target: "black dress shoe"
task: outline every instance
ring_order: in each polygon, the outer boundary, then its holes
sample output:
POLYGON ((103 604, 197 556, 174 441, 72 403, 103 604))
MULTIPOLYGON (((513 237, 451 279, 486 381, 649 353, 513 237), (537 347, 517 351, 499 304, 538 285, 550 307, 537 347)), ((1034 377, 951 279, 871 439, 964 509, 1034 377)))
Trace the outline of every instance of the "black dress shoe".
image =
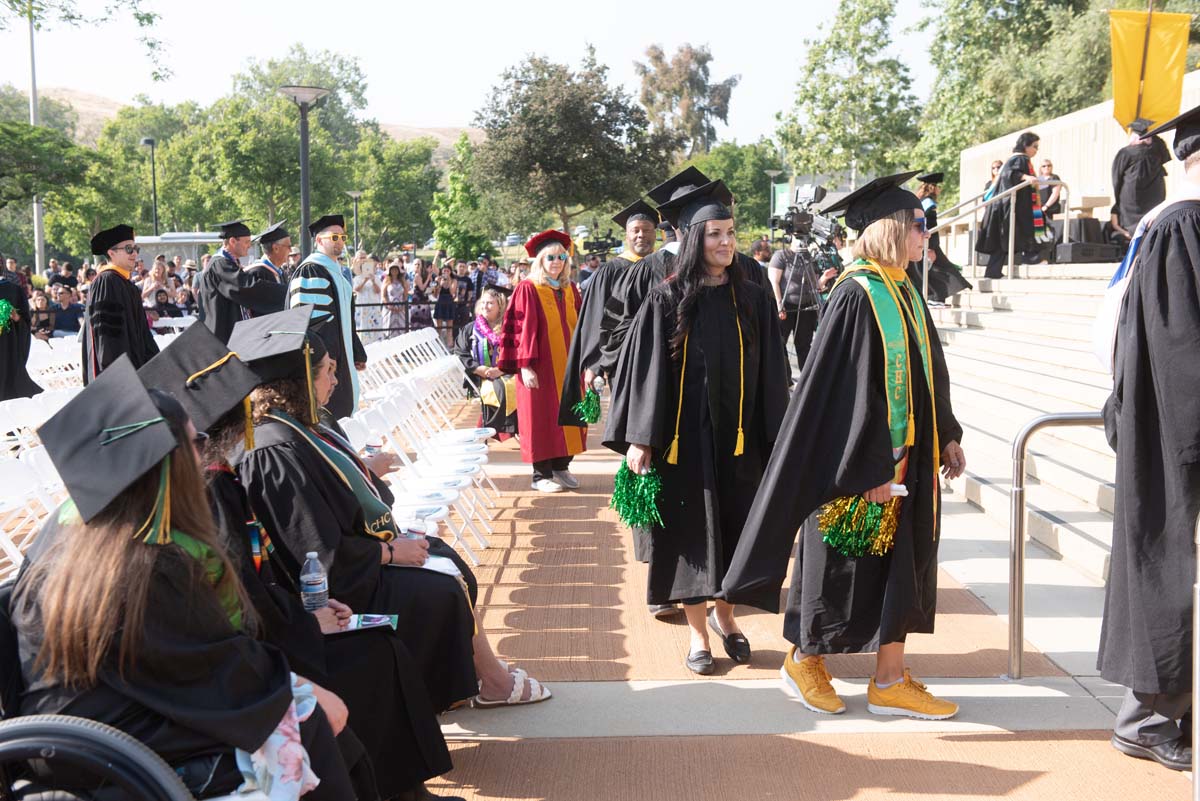
POLYGON ((751 647, 747 638, 740 633, 725 635, 718 624, 715 609, 709 612, 707 620, 710 627, 722 640, 727 655, 738 664, 748 664, 751 659, 751 647))
POLYGON ((689 653, 685 665, 692 671, 701 675, 709 675, 714 671, 715 667, 714 661, 711 652, 706 650, 702 650, 689 653))
POLYGON ((682 611, 678 605, 669 603, 667 604, 648 604, 648 612, 657 619, 661 620, 673 617, 682 611))
POLYGON ((1155 761, 1168 768, 1181 771, 1191 770, 1192 764, 1192 748, 1181 738, 1152 746, 1142 745, 1125 739, 1114 734, 1111 740, 1112 745, 1118 750, 1127 755, 1137 758, 1155 761))

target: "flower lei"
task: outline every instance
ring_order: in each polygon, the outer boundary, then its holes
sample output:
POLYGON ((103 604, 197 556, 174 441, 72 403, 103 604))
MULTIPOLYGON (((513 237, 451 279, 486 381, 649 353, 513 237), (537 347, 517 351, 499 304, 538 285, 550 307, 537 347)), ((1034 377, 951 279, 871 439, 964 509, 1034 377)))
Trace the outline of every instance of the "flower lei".
POLYGON ((480 364, 494 367, 495 355, 498 351, 500 343, 500 335, 493 330, 483 315, 477 315, 474 324, 474 330, 477 337, 477 350, 476 357, 480 364))

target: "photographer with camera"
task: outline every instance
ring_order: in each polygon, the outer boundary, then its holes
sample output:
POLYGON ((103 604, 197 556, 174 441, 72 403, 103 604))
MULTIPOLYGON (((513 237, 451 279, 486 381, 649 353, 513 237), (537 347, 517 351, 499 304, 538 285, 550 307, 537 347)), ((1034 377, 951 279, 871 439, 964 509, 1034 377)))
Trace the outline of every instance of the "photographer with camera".
MULTIPOLYGON (((768 278, 773 290, 780 321, 780 328, 785 348, 790 337, 795 350, 798 367, 802 370, 816 330, 823 293, 840 272, 836 266, 827 267, 818 276, 812 255, 801 238, 793 236, 787 248, 779 250, 772 256, 768 269, 768 278)), ((788 366, 789 384, 794 383, 790 360, 788 366)))

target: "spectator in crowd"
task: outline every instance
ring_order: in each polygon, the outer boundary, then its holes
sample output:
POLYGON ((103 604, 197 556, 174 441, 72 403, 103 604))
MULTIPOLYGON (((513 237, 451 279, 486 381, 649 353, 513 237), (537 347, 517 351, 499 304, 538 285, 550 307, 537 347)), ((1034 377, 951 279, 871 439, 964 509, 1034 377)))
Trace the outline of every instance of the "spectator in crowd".
POLYGON ((430 304, 430 297, 437 294, 438 277, 436 272, 425 259, 418 258, 413 261, 413 271, 409 320, 410 328, 414 330, 434 326, 433 310, 430 304))
POLYGON ((58 273, 60 269, 58 259, 52 258, 48 262, 46 272, 47 277, 52 277, 58 273))
POLYGON ((984 185, 984 191, 986 192, 992 188, 996 181, 1004 164, 1002 160, 997 159, 992 162, 990 166, 990 176, 984 185))
POLYGON ((581 288, 587 284, 600 267, 601 263, 599 254, 594 253, 589 255, 579 270, 578 283, 581 288))
POLYGON ((156 259, 151 266, 149 274, 143 279, 140 285, 141 295, 144 303, 148 306, 153 305, 153 298, 158 289, 169 289, 165 259, 161 260, 156 259))
POLYGON ((772 256, 772 247, 770 241, 765 238, 758 238, 753 243, 751 249, 751 255, 753 258, 764 271, 768 269, 772 256))
POLYGON ((207 268, 212 257, 212 254, 202 254, 200 261, 200 267, 199 272, 203 272, 207 268))
MULTIPOLYGON (((484 276, 484 286, 496 285, 499 274, 490 254, 486 253, 479 254, 480 269, 484 276)), ((483 291, 481 286, 479 291, 483 291)))
POLYGON ((405 315, 406 303, 409 293, 407 277, 400 260, 396 260, 390 265, 382 283, 381 292, 384 304, 382 321, 384 326, 387 330, 385 335, 392 338, 408 328, 405 315))
POLYGON ((84 306, 78 302, 75 291, 67 286, 60 289, 55 309, 53 337, 76 336, 80 332, 82 314, 84 314, 84 306))
POLYGON ((1165 166, 1171 158, 1164 141, 1158 136, 1146 135, 1153 123, 1143 119, 1136 119, 1130 126, 1129 143, 1118 152, 1112 164, 1112 177, 1114 201, 1106 231, 1109 241, 1127 247, 1140 220, 1150 209, 1163 201, 1166 196, 1165 166))
POLYGON ((1048 222, 1062 211, 1060 200, 1062 185, 1048 185, 1041 182, 1048 181, 1057 181, 1061 180, 1059 176, 1053 172, 1053 165, 1050 159, 1043 159, 1039 167, 1039 187, 1038 191, 1044 216, 1048 222))
POLYGON ((53 335, 56 313, 51 310, 47 293, 41 290, 35 289, 31 296, 31 324, 33 337, 45 340, 53 335))
POLYGON ((178 291, 175 296, 175 304, 180 311, 185 316, 191 316, 196 314, 197 308, 193 292, 190 288, 185 286, 178 291))
POLYGON ((178 318, 183 316, 178 306, 171 299, 171 294, 165 289, 160 289, 155 293, 153 306, 151 308, 158 319, 169 318, 178 318))
POLYGON ((993 279, 1003 278, 1003 268, 1009 259, 1009 203, 1015 203, 1015 229, 1013 241, 1018 254, 1036 254, 1047 229, 1041 212, 1040 199, 1036 191, 1038 180, 1031 162, 1037 154, 1041 139, 1034 132, 1025 132, 1018 137, 1012 154, 1001 168, 998 178, 991 186, 986 197, 992 197, 1014 187, 1022 187, 1013 194, 987 206, 984 214, 977 251, 988 255, 985 277, 993 279))
POLYGON ((93 281, 95 280, 97 273, 96 269, 92 267, 88 267, 83 270, 83 280, 79 285, 81 296, 89 290, 93 281))
POLYGON ((433 317, 437 327, 448 347, 453 347, 455 311, 456 307, 455 298, 457 284, 450 266, 442 266, 436 283, 437 291, 436 301, 433 312, 433 317))
POLYGON ((365 344, 384 338, 386 334, 378 329, 384 328, 384 314, 380 305, 382 301, 382 291, 376 276, 377 261, 364 250, 359 250, 352 259, 351 270, 354 276, 352 283, 356 307, 356 323, 361 341, 365 344))
POLYGON ((47 286, 53 286, 60 285, 69 287, 73 289, 77 288, 79 283, 70 264, 65 262, 50 276, 47 286))

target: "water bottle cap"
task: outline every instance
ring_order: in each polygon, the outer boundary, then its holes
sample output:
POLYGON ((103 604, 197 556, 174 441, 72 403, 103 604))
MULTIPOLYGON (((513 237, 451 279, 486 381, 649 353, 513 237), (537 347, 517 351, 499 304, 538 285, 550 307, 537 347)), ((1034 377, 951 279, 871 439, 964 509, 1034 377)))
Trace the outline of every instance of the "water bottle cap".
POLYGON ((318 558, 318 552, 306 552, 305 557, 307 559, 314 559, 318 558))

